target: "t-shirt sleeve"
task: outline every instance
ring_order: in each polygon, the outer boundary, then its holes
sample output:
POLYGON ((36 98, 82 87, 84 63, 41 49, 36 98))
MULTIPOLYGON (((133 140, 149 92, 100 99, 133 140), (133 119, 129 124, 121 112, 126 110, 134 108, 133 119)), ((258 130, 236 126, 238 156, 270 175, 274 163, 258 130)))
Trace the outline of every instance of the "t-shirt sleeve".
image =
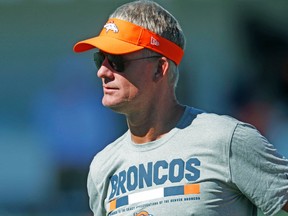
POLYGON ((280 211, 288 199, 288 160, 279 154, 272 144, 269 143, 267 139, 260 134, 254 127, 248 124, 240 123, 236 126, 231 142, 230 151, 230 166, 231 180, 246 197, 267 215, 273 215, 280 211))
POLYGON ((98 191, 96 186, 92 179, 91 175, 91 171, 90 171, 87 178, 87 187, 89 198, 89 202, 90 208, 92 211, 94 216, 106 216, 105 211, 103 207, 103 205, 101 201, 101 193, 98 191))

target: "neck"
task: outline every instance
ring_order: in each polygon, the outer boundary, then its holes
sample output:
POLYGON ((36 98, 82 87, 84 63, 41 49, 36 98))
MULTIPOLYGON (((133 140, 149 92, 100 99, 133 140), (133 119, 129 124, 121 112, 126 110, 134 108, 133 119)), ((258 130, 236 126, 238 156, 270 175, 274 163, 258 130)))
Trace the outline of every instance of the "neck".
POLYGON ((153 106, 143 111, 138 112, 134 114, 126 115, 129 128, 131 132, 131 138, 134 143, 141 144, 149 142, 156 140, 160 138, 167 133, 176 126, 184 111, 184 106, 180 105, 178 102, 174 101, 173 103, 162 105, 161 107, 153 106))

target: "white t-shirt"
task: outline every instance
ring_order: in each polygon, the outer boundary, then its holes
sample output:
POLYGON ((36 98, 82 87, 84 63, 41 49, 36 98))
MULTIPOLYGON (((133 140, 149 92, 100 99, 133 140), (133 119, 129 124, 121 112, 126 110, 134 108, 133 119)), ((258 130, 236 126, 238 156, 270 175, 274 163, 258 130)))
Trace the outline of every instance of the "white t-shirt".
POLYGON ((278 154, 274 147, 252 126, 238 121, 230 117, 205 113, 187 106, 185 112, 176 127, 160 139, 144 144, 134 144, 131 140, 130 130, 95 156, 91 164, 88 179, 88 192, 90 200, 90 206, 95 216, 113 215, 150 216, 231 216, 255 216, 259 207, 266 215, 275 215, 288 200, 288 161, 278 154))

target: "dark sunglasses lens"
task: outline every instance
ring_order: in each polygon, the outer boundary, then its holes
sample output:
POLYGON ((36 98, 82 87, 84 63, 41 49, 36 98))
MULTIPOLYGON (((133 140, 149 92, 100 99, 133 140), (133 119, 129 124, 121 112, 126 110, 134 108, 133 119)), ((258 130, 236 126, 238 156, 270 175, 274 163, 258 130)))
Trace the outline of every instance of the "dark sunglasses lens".
POLYGON ((121 56, 113 55, 107 55, 108 61, 110 65, 115 71, 119 72, 123 72, 124 70, 124 64, 122 59, 121 56))
POLYGON ((105 55, 104 54, 100 52, 96 52, 95 54, 94 52, 94 61, 97 68, 97 69, 101 69, 100 68, 102 65, 105 59, 105 55))
POLYGON ((101 52, 97 52, 95 53, 94 54, 94 61, 97 68, 99 70, 103 63, 106 57, 107 57, 109 65, 113 68, 113 70, 117 71, 118 72, 123 72, 124 70, 124 64, 122 59, 121 56, 113 55, 106 55, 101 52))

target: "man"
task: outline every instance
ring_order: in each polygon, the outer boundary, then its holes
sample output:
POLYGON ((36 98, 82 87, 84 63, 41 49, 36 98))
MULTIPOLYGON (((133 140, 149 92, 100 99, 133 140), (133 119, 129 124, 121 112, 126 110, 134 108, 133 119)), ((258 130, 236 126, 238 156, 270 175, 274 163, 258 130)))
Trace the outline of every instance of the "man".
POLYGON ((288 161, 277 154, 273 146, 250 125, 238 121, 230 117, 211 114, 180 104, 176 99, 175 90, 178 78, 178 66, 184 53, 185 42, 183 33, 176 19, 159 5, 151 1, 135 1, 119 7, 110 17, 99 36, 77 43, 74 48, 77 53, 95 48, 99 50, 94 57, 98 69, 97 76, 102 79, 104 95, 102 101, 103 105, 125 115, 129 129, 126 133, 95 156, 91 164, 88 180, 88 191, 90 199, 90 206, 95 216, 108 215, 147 215, 160 216, 165 215, 182 216, 195 215, 224 216, 244 216, 257 215, 257 207, 268 215, 274 215, 282 209, 287 210, 288 190, 288 161))

